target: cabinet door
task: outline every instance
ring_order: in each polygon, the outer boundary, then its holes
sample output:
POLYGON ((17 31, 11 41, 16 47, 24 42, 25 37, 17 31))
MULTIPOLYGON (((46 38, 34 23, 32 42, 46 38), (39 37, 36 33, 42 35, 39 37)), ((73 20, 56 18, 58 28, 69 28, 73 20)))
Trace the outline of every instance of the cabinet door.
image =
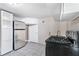
POLYGON ((12 23, 13 19, 13 15, 7 12, 3 11, 1 11, 1 55, 6 54, 4 53, 10 52, 13 48, 13 21, 12 23))

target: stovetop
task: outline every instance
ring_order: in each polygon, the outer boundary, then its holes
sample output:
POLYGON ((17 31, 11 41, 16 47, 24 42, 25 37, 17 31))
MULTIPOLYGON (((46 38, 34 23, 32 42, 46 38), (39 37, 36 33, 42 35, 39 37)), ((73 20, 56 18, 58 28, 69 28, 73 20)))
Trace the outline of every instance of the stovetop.
POLYGON ((72 43, 68 40, 66 40, 66 37, 60 36, 52 36, 45 41, 48 42, 49 42, 62 44, 70 44, 72 43))

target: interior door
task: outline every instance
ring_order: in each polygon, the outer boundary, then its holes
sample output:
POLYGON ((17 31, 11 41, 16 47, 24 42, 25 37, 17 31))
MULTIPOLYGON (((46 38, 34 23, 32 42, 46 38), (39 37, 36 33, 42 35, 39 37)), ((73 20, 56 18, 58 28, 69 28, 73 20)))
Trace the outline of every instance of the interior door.
POLYGON ((1 11, 1 55, 2 55, 13 50, 13 14, 11 14, 5 11, 1 11))

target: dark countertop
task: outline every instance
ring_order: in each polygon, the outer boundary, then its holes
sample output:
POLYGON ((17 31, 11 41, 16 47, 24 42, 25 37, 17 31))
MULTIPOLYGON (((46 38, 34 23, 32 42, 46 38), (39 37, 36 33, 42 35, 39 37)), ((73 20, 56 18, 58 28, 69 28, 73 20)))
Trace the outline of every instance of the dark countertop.
POLYGON ((46 41, 46 43, 54 43, 59 44, 70 45, 72 43, 70 41, 65 38, 67 37, 61 36, 53 36, 49 37, 46 41))

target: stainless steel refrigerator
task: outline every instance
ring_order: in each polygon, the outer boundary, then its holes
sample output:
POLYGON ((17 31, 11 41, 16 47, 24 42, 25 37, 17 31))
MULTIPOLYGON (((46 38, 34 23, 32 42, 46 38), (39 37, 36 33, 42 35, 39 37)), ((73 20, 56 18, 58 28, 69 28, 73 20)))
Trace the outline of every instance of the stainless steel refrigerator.
POLYGON ((16 50, 21 48, 25 46, 27 42, 28 36, 27 37, 27 33, 28 35, 27 30, 28 32, 26 24, 20 21, 13 21, 13 31, 14 35, 13 33, 14 37, 13 40, 14 38, 13 43, 13 49, 16 50))
POLYGON ((70 38, 74 39, 74 47, 79 48, 79 31, 67 31, 66 34, 67 37, 72 37, 70 38))

